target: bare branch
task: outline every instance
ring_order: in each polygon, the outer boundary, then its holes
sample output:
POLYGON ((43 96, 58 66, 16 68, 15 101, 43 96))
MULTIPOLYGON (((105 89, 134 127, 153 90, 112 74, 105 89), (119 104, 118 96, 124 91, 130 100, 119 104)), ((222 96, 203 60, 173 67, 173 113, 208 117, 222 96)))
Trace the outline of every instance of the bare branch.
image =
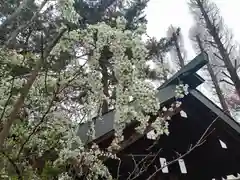
POLYGON ((237 59, 234 60, 234 66, 237 73, 237 71, 239 66, 237 62, 237 59))
POLYGON ((152 154, 152 153, 147 154, 139 163, 137 163, 134 169, 130 175, 129 175, 127 180, 133 180, 140 176, 141 175, 146 171, 147 171, 148 167, 153 164, 156 159, 160 153, 162 149, 159 149, 157 153, 153 155, 152 154), (147 166, 145 166, 144 167, 144 163, 142 167, 141 167, 139 172, 136 173, 138 174, 134 173, 136 174, 135 176, 131 178, 131 177, 136 170, 136 169, 140 169, 139 168, 138 168, 142 162, 143 164, 145 160, 146 161, 150 157, 153 156, 154 158, 149 162, 147 166))
POLYGON ((172 161, 167 163, 167 164, 160 168, 159 168, 147 178, 147 180, 151 180, 156 174, 164 168, 170 165, 175 163, 176 162, 180 159, 185 157, 185 156, 189 154, 198 147, 202 145, 205 141, 206 135, 209 136, 207 135, 209 130, 218 119, 220 117, 217 117, 217 119, 216 117, 204 132, 200 138, 194 146, 189 148, 189 150, 185 153, 172 161))
POLYGON ((45 120, 46 117, 50 111, 52 107, 57 95, 59 92, 59 88, 60 88, 58 84, 59 84, 59 80, 56 84, 57 88, 56 86, 56 91, 54 93, 52 98, 46 111, 39 122, 37 124, 33 129, 32 131, 24 142, 20 148, 19 153, 18 151, 18 155, 17 157, 19 158, 21 153, 23 149, 26 144, 31 138, 38 130, 40 126, 45 120))
POLYGON ((230 75, 229 75, 224 71, 222 71, 222 74, 226 76, 227 78, 231 79, 230 75))
POLYGON ((119 161, 117 172, 117 176, 116 180, 120 179, 119 178, 120 173, 118 172, 120 172, 121 160, 120 158, 119 161))
POLYGON ((231 54, 234 47, 233 45, 232 45, 229 50, 228 52, 228 56, 231 54))
POLYGON ((204 40, 205 43, 208 43, 215 48, 217 48, 217 47, 216 43, 210 40, 204 40))
POLYGON ((0 152, 8 159, 8 160, 12 165, 14 167, 16 174, 17 172, 18 178, 19 180, 23 180, 23 178, 21 174, 21 172, 19 168, 16 163, 15 163, 13 159, 12 159, 3 151, 0 152))
POLYGON ((215 57, 216 56, 218 59, 222 60, 224 59, 217 54, 218 53, 213 53, 215 57))
POLYGON ((224 65, 220 65, 211 63, 211 65, 213 68, 217 67, 221 68, 225 68, 225 66, 224 65))
POLYGON ((234 84, 230 82, 225 79, 221 79, 220 82, 224 82, 232 86, 234 86, 234 84))

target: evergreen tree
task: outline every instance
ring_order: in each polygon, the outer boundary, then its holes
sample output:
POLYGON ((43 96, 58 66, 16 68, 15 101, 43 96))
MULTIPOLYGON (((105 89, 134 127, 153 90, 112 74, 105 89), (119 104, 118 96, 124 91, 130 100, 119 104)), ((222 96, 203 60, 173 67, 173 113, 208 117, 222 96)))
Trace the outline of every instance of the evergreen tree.
POLYGON ((195 18, 197 22, 207 29, 208 33, 212 38, 212 40, 207 42, 211 44, 211 46, 212 46, 218 50, 218 54, 220 55, 216 57, 220 59, 218 60, 223 62, 226 69, 238 95, 240 98, 240 79, 237 73, 236 68, 234 65, 234 59, 232 59, 232 49, 233 51, 234 47, 232 44, 231 39, 229 39, 228 33, 226 28, 224 28, 222 18, 219 14, 219 11, 217 7, 214 3, 209 0, 190 0, 190 8, 193 13, 195 18))
POLYGON ((165 81, 168 79, 169 71, 168 64, 166 61, 166 56, 167 52, 169 52, 171 45, 171 43, 168 38, 161 38, 159 41, 155 38, 150 38, 148 41, 146 46, 149 51, 149 58, 153 61, 155 66, 161 68, 160 70, 156 70, 148 72, 149 73, 149 77, 154 80, 165 81), (160 72, 160 74, 157 74, 157 72, 160 72))
POLYGON ((219 81, 212 67, 212 62, 215 57, 213 54, 212 47, 206 43, 205 44, 203 43, 208 41, 206 40, 210 37, 209 36, 204 30, 201 31, 202 28, 196 25, 196 26, 191 29, 190 39, 195 43, 194 47, 197 52, 206 52, 209 54, 209 58, 210 62, 207 65, 207 70, 211 78, 212 84, 213 82, 214 89, 220 102, 222 108, 226 113, 230 114, 230 112, 225 98, 219 84, 219 81))
MULTIPOLYGON (((163 73, 160 78, 158 75, 158 78, 162 79, 165 81, 167 80, 169 76, 172 72, 170 72, 169 63, 168 61, 167 63, 167 56, 169 52, 172 58, 172 62, 177 64, 181 67, 184 67, 184 63, 186 56, 186 52, 184 48, 183 38, 180 32, 180 28, 175 28, 171 25, 168 29, 167 33, 167 37, 161 38, 159 41, 154 38, 150 38, 148 42, 147 43, 147 47, 149 50, 149 54, 151 59, 155 61, 155 65, 160 64, 157 66, 161 66, 163 68, 160 71, 163 73)), ((151 77, 154 79, 154 76, 151 77)))
POLYGON ((172 47, 171 54, 173 62, 176 62, 180 67, 180 68, 184 67, 185 64, 186 52, 184 48, 184 44, 183 39, 181 32, 181 30, 178 26, 178 28, 171 26, 170 26, 167 33, 172 43, 172 47))

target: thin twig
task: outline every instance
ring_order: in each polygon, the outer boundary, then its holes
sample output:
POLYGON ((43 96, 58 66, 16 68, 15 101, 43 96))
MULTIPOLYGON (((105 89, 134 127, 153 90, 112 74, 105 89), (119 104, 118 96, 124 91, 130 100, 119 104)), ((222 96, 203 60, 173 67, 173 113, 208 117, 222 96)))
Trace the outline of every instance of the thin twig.
POLYGON ((148 167, 153 164, 156 159, 160 153, 162 149, 159 149, 155 156, 154 157, 146 167, 141 168, 140 172, 135 176, 129 180, 133 180, 140 176, 140 175, 146 171, 147 171, 148 167))
POLYGON ((118 172, 120 172, 121 160, 120 158, 119 161, 117 172, 117 179, 116 180, 120 179, 119 178, 120 173, 118 172))
POLYGON ((185 153, 172 161, 169 162, 165 165, 160 168, 159 168, 146 179, 146 180, 150 180, 160 171, 164 168, 170 165, 175 163, 176 162, 180 159, 184 157, 189 154, 198 147, 202 145, 206 140, 205 141, 205 136, 208 132, 209 130, 217 120, 220 117, 216 117, 218 118, 215 118, 204 132, 200 138, 197 142, 193 147, 189 147, 191 148, 185 153))
POLYGON ((41 119, 38 123, 34 128, 27 138, 24 142, 20 148, 20 150, 19 150, 17 158, 19 158, 21 153, 23 149, 26 144, 31 138, 38 130, 40 126, 44 121, 46 117, 50 111, 53 105, 54 101, 55 100, 57 95, 59 91, 59 86, 57 86, 57 90, 55 91, 51 100, 49 104, 48 108, 44 114, 41 119))
POLYGON ((2 149, 6 138, 8 135, 12 125, 14 121, 15 121, 18 114, 24 103, 25 99, 27 96, 30 90, 38 75, 38 74, 42 67, 44 59, 46 59, 49 55, 52 50, 58 42, 63 35, 67 30, 66 28, 64 29, 63 29, 58 33, 54 39, 44 51, 43 56, 37 61, 36 65, 26 83, 23 87, 23 89, 19 97, 14 104, 12 109, 10 112, 8 119, 7 118, 0 133, 0 150, 2 149))
MULTIPOLYGON (((138 168, 139 170, 139 165, 143 162, 149 157, 151 153, 149 153, 149 154, 137 163, 134 164, 136 164, 134 169, 129 175, 127 179, 128 180, 130 180, 131 176, 137 171, 138 168)), ((135 161, 134 157, 132 156, 133 161, 135 161)))
POLYGON ((230 82, 225 79, 221 79, 220 82, 224 82, 232 86, 234 86, 234 84, 230 82))
POLYGON ((222 71, 222 74, 226 76, 227 78, 231 79, 230 75, 229 75, 224 71, 222 71))
POLYGON ((218 59, 222 60, 224 59, 217 54, 218 53, 213 53, 215 57, 216 56, 218 59))
POLYGON ((18 175, 18 179, 21 180, 23 180, 23 178, 21 174, 21 172, 19 168, 15 162, 3 151, 0 152, 8 159, 8 160, 12 165, 13 166, 15 170, 18 175))

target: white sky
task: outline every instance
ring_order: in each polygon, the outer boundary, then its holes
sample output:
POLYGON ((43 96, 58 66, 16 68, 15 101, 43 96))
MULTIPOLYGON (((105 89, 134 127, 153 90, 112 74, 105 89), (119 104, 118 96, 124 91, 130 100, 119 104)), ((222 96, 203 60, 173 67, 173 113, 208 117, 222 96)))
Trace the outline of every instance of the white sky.
MULTIPOLYGON (((192 48, 191 42, 188 37, 189 31, 194 22, 189 10, 188 4, 189 0, 150 0, 146 9, 146 13, 148 21, 147 31, 148 35, 153 36, 159 39, 166 36, 166 33, 169 26, 172 25, 176 27, 180 27, 184 38, 185 49, 187 50, 187 55, 188 61, 193 59, 196 55, 192 48)), ((240 42, 240 25, 238 17, 240 17, 239 4, 240 6, 240 0, 210 0, 216 3, 216 4, 220 10, 220 14, 223 18, 225 23, 232 32, 234 36, 234 40, 240 42)), ((208 97, 219 105, 217 97, 211 93, 211 87, 206 84, 202 84, 198 89, 204 93, 208 97)))
MULTIPOLYGON (((188 33, 190 28, 193 24, 193 20, 191 15, 189 11, 188 4, 189 0, 150 0, 146 9, 146 11, 148 22, 148 35, 153 36, 160 38, 166 36, 166 32, 168 28, 171 24, 176 27, 181 27, 181 31, 184 37, 185 47, 187 50, 188 59, 190 60, 194 58, 195 54, 193 50, 190 42, 188 39, 188 33)), ((240 26, 238 17, 240 17, 239 4, 240 6, 240 0, 211 0, 215 2, 220 10, 220 12, 224 19, 224 21, 227 25, 232 31, 236 40, 240 42, 240 26)))

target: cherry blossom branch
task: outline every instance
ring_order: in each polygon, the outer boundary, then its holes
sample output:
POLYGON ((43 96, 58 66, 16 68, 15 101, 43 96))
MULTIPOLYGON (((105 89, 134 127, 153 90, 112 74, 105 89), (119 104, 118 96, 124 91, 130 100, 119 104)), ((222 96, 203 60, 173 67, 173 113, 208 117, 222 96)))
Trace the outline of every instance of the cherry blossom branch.
POLYGON ((18 179, 21 180, 23 180, 23 178, 21 174, 21 172, 19 168, 15 162, 14 163, 14 159, 13 161, 4 151, 1 151, 1 152, 8 160, 12 165, 14 167, 15 171, 18 175, 18 179))
MULTIPOLYGON (((52 107, 57 95, 59 91, 59 86, 57 85, 56 91, 54 93, 52 98, 46 111, 44 114, 41 119, 33 129, 32 131, 24 142, 21 146, 19 151, 18 154, 17 158, 19 158, 21 153, 23 149, 26 144, 31 138, 38 130, 40 126, 44 121, 46 117, 50 111, 52 107)), ((58 85, 58 82, 57 83, 58 85)))
POLYGON ((38 60, 34 69, 31 74, 26 83, 23 87, 23 89, 20 94, 19 98, 18 98, 13 106, 13 107, 8 118, 7 118, 2 130, 0 133, 0 150, 2 150, 5 140, 8 135, 12 125, 16 118, 20 110, 24 103, 25 99, 27 96, 32 86, 36 79, 44 61, 49 55, 52 50, 55 46, 66 31, 68 29, 62 29, 56 36, 55 38, 45 50, 42 54, 42 57, 38 60))
POLYGON ((4 116, 6 109, 13 94, 14 82, 15 78, 14 80, 14 76, 12 80, 12 81, 9 95, 7 100, 4 105, 4 107, 1 114, 0 118, 0 122, 1 122, 4 116))
POLYGON ((40 7, 37 11, 32 17, 28 23, 27 21, 27 23, 20 26, 13 32, 12 33, 10 36, 7 41, 7 45, 8 45, 14 40, 15 40, 19 33, 21 32, 27 28, 32 25, 32 24, 38 16, 40 12, 41 11, 48 1, 49 0, 44 0, 40 6, 40 7))
MULTIPOLYGON (((154 155, 153 159, 146 165, 148 166, 144 166, 145 162, 144 164, 143 162, 150 158, 152 153, 150 153, 145 157, 138 163, 136 164, 135 162, 135 167, 131 174, 128 176, 127 180, 133 180, 140 176, 142 174, 146 171, 147 171, 148 167, 153 164, 156 159, 160 153, 162 149, 159 149, 157 153, 155 154, 154 155), (137 173, 136 171, 138 170, 141 163, 143 163, 143 165, 137 173), (131 177, 135 172, 135 176, 131 178, 131 177)), ((133 160, 134 158, 132 154, 133 160)))

